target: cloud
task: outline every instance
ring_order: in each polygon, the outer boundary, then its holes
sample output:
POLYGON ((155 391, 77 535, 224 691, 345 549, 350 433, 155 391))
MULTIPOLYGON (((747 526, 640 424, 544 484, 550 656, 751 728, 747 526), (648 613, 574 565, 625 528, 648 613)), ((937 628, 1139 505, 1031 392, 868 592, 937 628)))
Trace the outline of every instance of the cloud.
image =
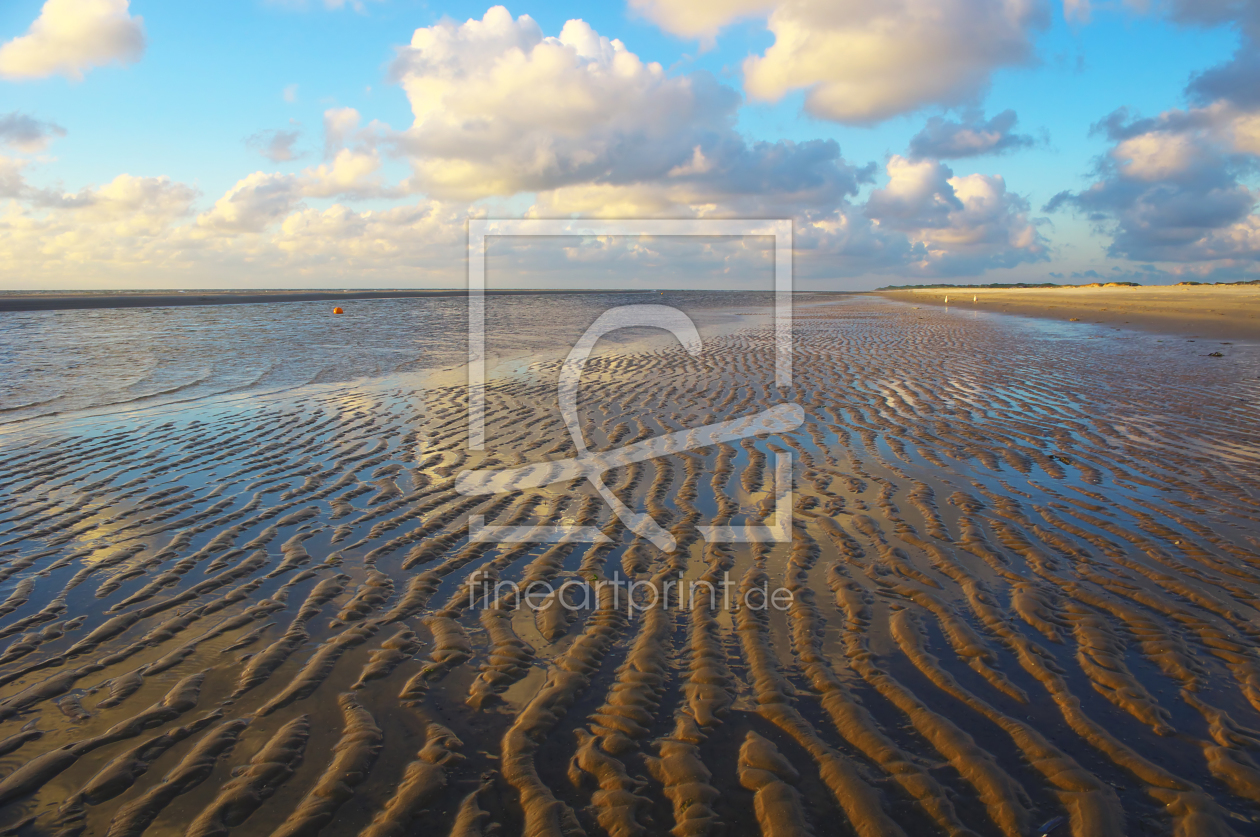
POLYGON ((495 195, 538 194, 539 211, 607 213, 610 206, 646 214, 736 211, 733 207, 783 206, 789 199, 827 208, 857 189, 858 171, 843 160, 835 142, 748 142, 734 127, 740 95, 703 72, 672 78, 657 64, 643 62, 621 42, 602 37, 579 19, 567 22, 558 37, 546 37, 529 16, 514 19, 503 7, 494 7, 481 19, 417 29, 410 46, 401 51, 393 71, 411 101, 415 124, 390 140, 413 163, 409 189, 445 199, 475 200, 495 195))
POLYGON ((1143 0, 1127 0, 1128 4, 1142 10, 1151 8, 1179 24, 1194 26, 1215 26, 1223 24, 1234 24, 1248 37, 1254 39, 1260 34, 1260 7, 1252 0, 1172 0, 1151 4, 1143 0))
POLYGON ((895 155, 887 163, 888 185, 872 192, 864 211, 881 232, 893 231, 904 234, 911 250, 907 266, 920 273, 934 275, 967 275, 998 267, 1012 267, 1021 263, 1047 260, 1047 243, 1029 216, 1029 207, 1025 199, 1008 191, 1002 176, 978 174, 955 176, 948 166, 933 160, 911 160, 895 155))
POLYGON ((13 201, 0 203, 0 276, 8 283, 67 285, 101 283, 169 287, 173 275, 180 285, 248 285, 261 279, 278 286, 344 285, 347 275, 394 287, 415 285, 417 277, 439 286, 454 286, 464 273, 467 207, 431 201, 379 211, 357 211, 338 204, 323 210, 300 208, 286 214, 278 225, 251 235, 217 235, 191 218, 192 188, 165 179, 122 176, 98 190, 92 190, 93 200, 79 206, 36 210, 13 201))
POLYGON ((366 13, 365 0, 320 0, 316 4, 309 0, 266 0, 267 4, 295 11, 306 11, 314 5, 318 5, 329 11, 339 10, 343 8, 349 8, 359 13, 366 13))
POLYGON ((745 88, 752 99, 775 102, 793 90, 805 90, 805 109, 816 117, 852 124, 870 124, 932 104, 954 105, 974 99, 987 87, 991 73, 999 67, 1027 64, 1033 59, 1032 32, 1048 23, 1044 4, 1040 0, 798 0, 778 6, 767 23, 776 41, 763 55, 750 57, 744 62, 745 88))
POLYGON ((305 209, 288 216, 270 240, 276 251, 300 262, 352 266, 360 270, 377 271, 402 266, 411 268, 410 276, 415 277, 414 268, 424 268, 426 275, 440 273, 450 281, 463 273, 466 242, 467 207, 429 200, 413 205, 401 206, 381 211, 358 212, 339 204, 325 210, 305 209))
POLYGON ((78 209, 80 215, 99 227, 98 232, 106 232, 125 237, 158 235, 171 222, 188 216, 198 193, 193 188, 165 177, 143 177, 121 174, 100 189, 90 193, 90 200, 84 201, 78 209))
POLYGON ((57 124, 42 121, 16 111, 0 115, 0 142, 25 153, 35 153, 45 150, 54 138, 66 136, 66 130, 57 124))
POLYGON ((207 233, 229 236, 261 233, 304 206, 304 199, 310 197, 322 198, 339 196, 356 198, 401 196, 402 190, 386 187, 371 177, 382 164, 376 153, 342 149, 332 162, 309 168, 298 174, 255 172, 237 182, 205 212, 198 216, 196 222, 198 228, 207 233))
POLYGON ((258 171, 240 180, 215 202, 213 208, 197 217, 197 225, 204 230, 228 234, 261 232, 267 227, 287 215, 299 205, 303 196, 296 176, 276 173, 267 173, 258 171))
POLYGON ((601 37, 582 21, 569 20, 558 37, 546 37, 528 15, 514 20, 504 7, 493 7, 480 19, 461 24, 443 23, 416 31, 410 46, 401 52, 394 72, 410 100, 416 121, 400 140, 401 147, 414 158, 414 188, 437 196, 469 198, 542 190, 591 181, 627 183, 660 176, 691 158, 695 146, 729 135, 739 95, 703 74, 671 79, 658 64, 643 62, 620 42, 601 37))
POLYGON ((1112 149, 1097 164, 1096 181, 1084 191, 1059 193, 1046 207, 1047 212, 1067 206, 1083 213, 1103 231, 1113 236, 1109 254, 1136 260, 1202 263, 1199 270, 1212 270, 1217 260, 1254 260, 1260 257, 1260 216, 1253 214, 1259 194, 1243 183, 1260 157, 1260 114, 1236 108, 1225 100, 1200 109, 1170 110, 1153 119, 1131 119, 1126 110, 1117 111, 1095 126, 1113 141, 1112 149))
POLYGON ((1219 100, 1228 100, 1241 107, 1260 107, 1260 55, 1254 43, 1247 41, 1231 60, 1196 75, 1191 81, 1188 88, 1192 101, 1203 103, 1219 100))
POLYGON ((53 188, 37 188, 30 185, 25 178, 25 170, 31 161, 0 156, 0 198, 13 198, 23 200, 35 207, 77 207, 91 204, 95 199, 95 193, 91 188, 81 189, 77 194, 69 194, 53 188))
MULTIPOLYGON (((772 194, 751 187, 743 193, 717 193, 702 179, 677 183, 647 183, 628 186, 593 184, 570 186, 540 194, 529 214, 540 218, 573 214, 615 218, 654 216, 677 217, 776 217, 776 213, 794 216, 796 272, 802 277, 831 277, 871 273, 925 277, 975 275, 986 270, 1047 260, 1048 248, 1023 198, 1008 191, 1001 176, 978 174, 958 176, 938 161, 910 160, 895 156, 887 164, 888 183, 874 190, 865 204, 854 202, 860 184, 870 181, 872 171, 850 167, 850 179, 825 202, 809 201, 805 182, 800 192, 772 194)), ((762 176, 774 177, 772 168, 748 179, 750 187, 762 176)), ((731 182, 719 176, 713 183, 731 182)))
POLYGON ((573 215, 612 218, 649 217, 784 217, 812 209, 819 211, 832 211, 872 179, 873 167, 855 167, 841 158, 839 146, 831 140, 814 140, 801 143, 786 141, 743 144, 739 142, 726 147, 711 147, 708 154, 696 145, 689 160, 669 170, 664 176, 632 183, 591 182, 568 185, 538 193, 530 213, 540 218, 573 215))
POLYGON ((341 149, 331 162, 304 171, 300 187, 303 195, 313 197, 347 196, 361 198, 399 196, 402 190, 385 188, 378 180, 371 177, 381 166, 381 160, 375 152, 341 149))
MULTIPOLYGON (((1092 15, 1091 0, 1064 0, 1063 5, 1065 19, 1069 21, 1073 21, 1081 23, 1088 23, 1092 15)), ((1057 275, 1052 273, 1052 276, 1057 275)))
POLYGON ((1187 93, 1192 103, 1205 104, 1215 101, 1226 100, 1241 108, 1260 108, 1260 8, 1260 4, 1243 0, 1201 0, 1195 4, 1182 1, 1173 4, 1173 10, 1180 22, 1213 25, 1224 23, 1233 23, 1242 32, 1242 41, 1234 55, 1230 60, 1195 75, 1187 86, 1187 93))
POLYGON ((961 121, 950 121, 940 117, 931 117, 921 131, 910 140, 910 151, 913 157, 920 158, 954 159, 987 154, 997 154, 1034 145, 1036 141, 1030 136, 1012 133, 1018 118, 1013 110, 1005 110, 986 122, 979 111, 969 111, 961 121))
POLYGON ((246 139, 246 144, 274 162, 285 162, 293 160, 300 155, 294 150, 294 146, 300 137, 300 131, 296 129, 290 130, 271 129, 254 134, 246 139))
POLYGON ((325 157, 333 157, 357 129, 360 121, 360 114, 353 108, 343 107, 326 110, 324 115, 325 147, 324 153, 325 157))
MULTIPOLYGON (((1140 14, 1157 14, 1183 26, 1209 27, 1224 24, 1233 24, 1254 39, 1260 32, 1260 7, 1251 0, 1148 0, 1123 0, 1123 5, 1140 14)), ((1067 20, 1088 23, 1092 15, 1092 0, 1063 0, 1064 15, 1067 20)))
POLYGON ((887 164, 889 181, 885 188, 873 190, 867 205, 867 214, 890 229, 917 230, 928 228, 940 228, 948 225, 950 214, 963 209, 963 204, 957 197, 950 182, 953 173, 947 166, 935 161, 911 161, 894 154, 887 164))
POLYGON ((283 88, 282 95, 283 98, 286 102, 293 103, 297 101, 298 95, 299 85, 295 83, 294 84, 290 84, 283 88))
POLYGON ((631 8, 666 31, 687 38, 699 38, 711 43, 721 28, 740 18, 767 15, 775 6, 774 0, 691 0, 687 3, 676 0, 628 0, 631 8))
POLYGON ((1033 33, 1049 24, 1046 0, 745 0, 632 0, 633 7, 667 31, 681 36, 711 39, 720 28, 742 17, 765 14, 776 42, 761 55, 750 56, 743 64, 746 92, 754 100, 777 101, 792 91, 805 90, 805 109, 814 116, 849 124, 871 124, 933 104, 954 105, 975 100, 987 87, 991 73, 998 68, 1028 64, 1034 59, 1033 33))
POLYGON ((128 14, 128 0, 46 0, 40 15, 32 24, 27 34, 0 45, 0 76, 8 78, 41 78, 59 74, 73 80, 82 80, 85 70, 110 63, 129 64, 139 60, 146 48, 142 17, 128 14))
POLYGON ((18 198, 26 194, 27 190, 23 170, 27 164, 25 160, 16 159, 0 156, 0 198, 18 198))
POLYGON ((0 208, 0 253, 4 253, 2 270, 8 281, 27 281, 42 275, 60 283, 79 281, 84 275, 97 277, 115 272, 119 280, 132 283, 138 271, 151 272, 160 277, 170 277, 171 260, 181 251, 177 223, 188 216, 197 191, 164 177, 140 177, 123 173, 98 189, 85 189, 58 205, 44 204, 44 208, 34 208, 12 201, 0 208))

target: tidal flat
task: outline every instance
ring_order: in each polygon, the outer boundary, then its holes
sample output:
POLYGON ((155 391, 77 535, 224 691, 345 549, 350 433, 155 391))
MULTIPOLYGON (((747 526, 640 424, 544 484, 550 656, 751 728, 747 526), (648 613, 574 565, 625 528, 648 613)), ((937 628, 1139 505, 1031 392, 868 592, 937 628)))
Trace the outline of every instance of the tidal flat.
MULTIPOLYGON (((671 534, 671 552, 632 532, 585 479, 485 496, 457 491, 460 473, 572 458, 578 449, 556 401, 564 348, 604 305, 643 302, 595 295, 566 320, 549 300, 503 299, 487 325, 526 348, 495 366, 486 390, 486 449, 468 449, 468 394, 458 362, 463 313, 449 300, 366 301, 320 333, 328 303, 302 303, 301 333, 236 307, 127 312, 152 324, 137 345, 152 368, 86 367, 54 374, 20 352, 25 339, 53 348, 68 312, 5 314, 23 378, 6 380, 0 476, 0 827, 24 835, 600 835, 1246 835, 1260 830, 1260 346, 900 302, 874 296, 800 296, 794 315, 792 386, 777 387, 767 296, 703 301, 700 355, 661 339, 608 343, 586 365, 577 402, 581 436, 592 450, 611 450, 794 402, 804 409, 801 427, 624 464, 603 475, 612 495, 671 534), (613 580, 729 583, 729 601, 704 595, 630 608, 606 586, 574 608, 554 594, 528 602, 510 590, 613 580), (470 518, 523 531, 560 524, 598 529, 603 542, 496 542, 470 538, 470 518), (784 526, 787 540, 706 541, 702 526, 784 526), (137 402, 100 383, 104 374, 137 377, 137 402), (392 324, 389 343, 362 334, 363 311, 392 324), (754 606, 756 588, 788 590, 783 608, 754 606), (510 592, 490 599, 474 595, 488 581, 510 592), (790 496, 774 479, 790 460, 790 496), (226 327, 242 337, 211 352, 226 327)), ((78 336, 142 333, 104 312, 72 312, 78 336)))

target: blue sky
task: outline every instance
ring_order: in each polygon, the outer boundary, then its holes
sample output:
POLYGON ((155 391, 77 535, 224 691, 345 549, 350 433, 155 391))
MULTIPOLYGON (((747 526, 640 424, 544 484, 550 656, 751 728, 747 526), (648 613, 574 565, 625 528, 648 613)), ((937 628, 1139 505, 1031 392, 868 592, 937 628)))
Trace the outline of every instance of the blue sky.
MULTIPOLYGON (((462 282, 463 222, 472 216, 793 217, 798 231, 798 286, 838 289, 921 282, 1089 281, 1094 275, 1151 282, 1251 279, 1260 276, 1255 167, 1260 141, 1255 62, 1247 62, 1260 13, 1253 2, 1063 5, 1026 0, 805 0, 781 7, 772 0, 634 0, 629 4, 526 3, 493 12, 487 4, 400 0, 184 3, 113 0, 11 0, 0 7, 0 281, 3 288, 456 286, 462 282), (1105 131, 1092 128, 1122 107, 1129 113, 1105 131), (408 50, 417 29, 434 34, 408 50), (1195 82, 1217 67, 1220 83, 1195 82), (523 78, 520 91, 497 95, 523 78)), ((620 255, 627 272, 650 269, 629 245, 620 255)), ((695 267, 695 285, 721 282, 721 271, 695 267)))

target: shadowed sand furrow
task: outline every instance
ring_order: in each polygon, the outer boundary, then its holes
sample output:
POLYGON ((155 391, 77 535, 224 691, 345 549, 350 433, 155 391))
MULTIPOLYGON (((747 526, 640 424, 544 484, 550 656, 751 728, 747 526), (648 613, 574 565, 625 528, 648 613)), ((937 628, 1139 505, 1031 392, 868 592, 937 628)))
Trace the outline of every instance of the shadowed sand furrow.
POLYGON ((152 762, 180 742, 208 726, 220 717, 217 711, 186 726, 178 727, 151 739, 115 758, 93 776, 87 784, 67 799, 58 810, 56 824, 60 828, 59 835, 73 835, 81 833, 85 824, 85 804, 96 805, 118 796, 134 785, 148 770, 152 762))
MULTIPOLYGON (((425 744, 415 759, 406 766, 393 794, 364 830, 360 833, 360 837, 399 837, 413 832, 427 805, 433 801, 446 786, 450 769, 464 757, 458 752, 463 743, 449 731, 437 723, 428 723, 425 744)), ((464 829, 470 829, 480 819, 471 811, 465 818, 464 829)))
MULTIPOLYGON (((780 673, 772 650, 765 635, 764 615, 750 607, 743 607, 736 613, 737 625, 760 714, 794 739, 816 762, 823 782, 831 792, 855 832, 863 837, 882 835, 902 836, 905 832, 882 808, 880 796, 861 776, 849 760, 825 744, 809 723, 790 703, 785 692, 788 688, 780 673)), ((754 563, 741 581, 741 597, 746 598, 750 589, 763 588, 766 577, 764 569, 754 563)))
POLYGON ((333 759, 282 826, 272 833, 274 837, 313 837, 332 820, 339 808, 353 796, 357 786, 365 781, 383 743, 383 735, 370 713, 361 707, 353 693, 339 695, 338 702, 343 712, 345 725, 340 738, 333 749, 333 759))
POLYGON ((148 729, 179 717, 196 706, 205 676, 204 672, 183 679, 161 700, 139 713, 111 727, 99 735, 74 742, 31 759, 0 781, 0 804, 30 794, 70 767, 82 757, 99 748, 138 735, 148 729))
POLYGON ((1009 734, 1028 762, 1056 788, 1056 794, 1068 812, 1073 835, 1101 835, 1122 833, 1124 827, 1124 812, 1113 790, 1083 768, 1028 725, 1001 713, 986 702, 963 689, 954 678, 939 665, 939 661, 925 650, 921 634, 909 610, 899 610, 892 615, 891 627, 898 644, 911 660, 936 686, 978 711, 1009 734))
POLYGON ((245 719, 226 723, 206 734, 186 756, 161 781, 135 800, 122 807, 111 822, 107 837, 138 837, 174 799, 201 784, 211 773, 218 759, 232 748, 247 725, 245 719))
POLYGON ((806 818, 800 795, 792 785, 799 777, 799 773, 781 754, 772 743, 754 732, 750 731, 739 751, 739 777, 741 785, 754 793, 754 809, 761 832, 765 837, 778 837, 782 835, 813 835, 814 831, 806 818))
MULTIPOLYGON (((854 698, 851 690, 846 689, 819 648, 813 592, 805 582, 807 572, 815 561, 816 545, 806 532, 798 532, 798 539, 794 547, 790 567, 796 571, 788 575, 788 587, 794 594, 790 615, 793 625, 793 639, 796 653, 804 666, 812 687, 820 694, 820 702, 842 737, 894 779, 908 795, 915 799, 943 832, 959 837, 975 834, 960 822, 952 804, 935 778, 882 732, 868 710, 854 698)), ((843 571, 838 565, 832 572, 838 577, 843 577, 843 571)))
POLYGON ((220 789, 213 800, 188 826, 184 834, 188 837, 217 837, 228 834, 232 828, 242 824, 275 793, 277 788, 289 779, 302 759, 311 726, 308 717, 304 715, 289 722, 273 735, 263 748, 220 789))
POLYGON ((524 834, 528 837, 579 834, 582 830, 570 808, 558 799, 540 779, 533 757, 543 739, 572 704, 580 690, 585 688, 625 622, 625 617, 614 606, 612 589, 600 588, 597 609, 587 622, 586 628, 565 653, 554 661, 548 672, 547 680, 519 714, 504 735, 502 746, 502 770, 504 778, 519 793, 525 821, 524 834))

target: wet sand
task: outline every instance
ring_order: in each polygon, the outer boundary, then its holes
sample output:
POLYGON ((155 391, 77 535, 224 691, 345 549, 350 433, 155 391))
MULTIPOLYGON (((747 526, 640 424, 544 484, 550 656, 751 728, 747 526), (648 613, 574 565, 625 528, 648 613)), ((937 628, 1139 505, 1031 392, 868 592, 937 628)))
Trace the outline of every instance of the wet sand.
POLYGON ((1125 325, 1153 332, 1221 339, 1260 339, 1260 285, 1219 286, 1215 285, 1192 286, 1139 286, 984 289, 963 287, 879 292, 887 297, 920 305, 950 305, 960 309, 977 308, 1005 313, 1120 326, 1125 325))
POLYGON ((797 309, 794 388, 775 389, 771 332, 759 326, 712 340, 699 358, 676 348, 606 352, 588 363, 579 402, 585 439, 602 451, 796 400, 806 413, 800 429, 624 465, 604 475, 613 493, 669 530, 679 547, 666 553, 628 531, 585 481, 485 497, 457 493, 459 473, 573 456, 575 447, 556 408, 557 362, 543 363, 487 387, 487 451, 468 451, 463 387, 344 387, 35 433, 4 439, 0 473, 0 826, 33 835, 578 835, 973 835, 1256 834, 1260 821, 1260 436, 1254 420, 1260 359, 1253 346, 1233 346, 1211 359, 1137 332, 1033 328, 1016 318, 978 317, 866 297, 797 309), (605 587, 580 609, 522 607, 521 597, 469 601, 474 580, 594 583, 617 574, 646 582, 732 580, 735 603, 760 586, 791 591, 788 609, 726 608, 705 596, 629 614, 605 587), (780 455, 792 455, 791 542, 706 543, 698 525, 780 523, 768 482, 780 455), (470 515, 497 526, 593 525, 606 543, 500 544, 468 540, 470 515))

